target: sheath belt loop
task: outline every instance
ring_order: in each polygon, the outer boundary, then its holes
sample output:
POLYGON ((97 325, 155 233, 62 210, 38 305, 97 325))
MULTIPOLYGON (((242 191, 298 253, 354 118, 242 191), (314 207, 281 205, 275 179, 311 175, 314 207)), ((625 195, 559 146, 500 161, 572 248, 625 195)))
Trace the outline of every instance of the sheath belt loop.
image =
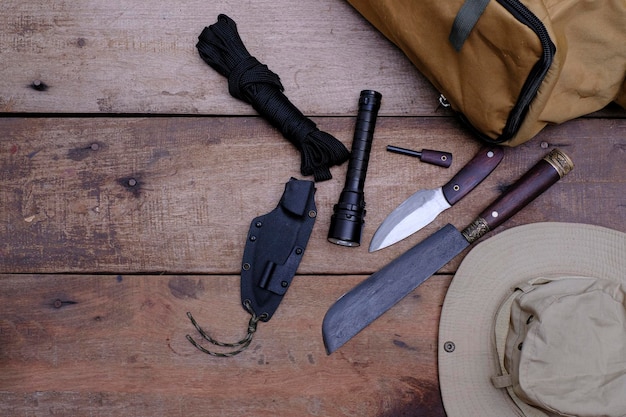
POLYGON ((268 214, 254 218, 250 225, 243 256, 241 275, 241 300, 243 308, 251 315, 246 336, 234 343, 223 343, 214 339, 198 325, 191 313, 187 313, 188 318, 204 340, 215 346, 234 349, 232 351, 221 353, 204 348, 190 336, 186 336, 189 342, 204 353, 218 357, 229 357, 237 355, 249 347, 259 321, 269 321, 291 284, 306 248, 317 214, 314 198, 315 191, 314 182, 291 178, 285 186, 285 190, 277 207, 268 214))

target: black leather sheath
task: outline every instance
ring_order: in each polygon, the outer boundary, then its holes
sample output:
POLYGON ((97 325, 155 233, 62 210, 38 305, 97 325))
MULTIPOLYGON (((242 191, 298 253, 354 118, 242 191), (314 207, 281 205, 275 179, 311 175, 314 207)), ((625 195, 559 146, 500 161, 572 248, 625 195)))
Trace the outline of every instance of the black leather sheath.
POLYGON ((278 206, 269 213, 255 218, 251 223, 243 256, 241 278, 241 301, 244 306, 247 300, 252 310, 263 321, 268 321, 276 310, 292 281, 306 248, 317 214, 314 197, 315 189, 313 182, 291 178, 287 184, 278 206))

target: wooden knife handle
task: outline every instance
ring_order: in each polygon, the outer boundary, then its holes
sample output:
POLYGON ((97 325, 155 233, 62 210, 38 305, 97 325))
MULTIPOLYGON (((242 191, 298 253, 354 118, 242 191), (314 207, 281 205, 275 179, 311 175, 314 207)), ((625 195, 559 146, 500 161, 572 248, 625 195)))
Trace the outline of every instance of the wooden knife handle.
POLYGON ((473 159, 468 162, 451 180, 442 187, 443 194, 450 205, 453 205, 467 194, 481 182, 495 169, 502 159, 504 153, 501 147, 496 146, 492 147, 485 147, 480 150, 473 159))
POLYGON ((558 149, 554 149, 527 172, 503 194, 481 213, 462 233, 470 243, 475 241, 489 231, 497 227, 510 218, 572 170, 574 165, 571 159, 564 153, 558 149))

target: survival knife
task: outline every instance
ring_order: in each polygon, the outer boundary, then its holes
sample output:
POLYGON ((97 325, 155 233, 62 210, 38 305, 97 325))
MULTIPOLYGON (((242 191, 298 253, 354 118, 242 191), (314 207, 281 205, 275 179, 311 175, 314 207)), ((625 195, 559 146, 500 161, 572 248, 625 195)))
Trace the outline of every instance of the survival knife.
POLYGON ((466 195, 487 177, 498 165, 501 161, 504 153, 502 148, 498 146, 484 147, 447 183, 441 187, 434 189, 419 190, 407 199, 389 214, 377 229, 370 243, 369 253, 391 245, 411 235, 430 223, 442 212, 456 203, 466 195))

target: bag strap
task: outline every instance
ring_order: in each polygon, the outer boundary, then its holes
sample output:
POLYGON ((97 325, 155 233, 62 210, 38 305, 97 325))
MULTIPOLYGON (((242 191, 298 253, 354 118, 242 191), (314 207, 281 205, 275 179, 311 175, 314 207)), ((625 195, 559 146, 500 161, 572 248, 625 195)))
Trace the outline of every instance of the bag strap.
POLYGON ((453 23, 451 31, 449 36, 449 40, 457 52, 460 51, 464 43, 489 3, 489 0, 466 0, 461 7, 453 23))

